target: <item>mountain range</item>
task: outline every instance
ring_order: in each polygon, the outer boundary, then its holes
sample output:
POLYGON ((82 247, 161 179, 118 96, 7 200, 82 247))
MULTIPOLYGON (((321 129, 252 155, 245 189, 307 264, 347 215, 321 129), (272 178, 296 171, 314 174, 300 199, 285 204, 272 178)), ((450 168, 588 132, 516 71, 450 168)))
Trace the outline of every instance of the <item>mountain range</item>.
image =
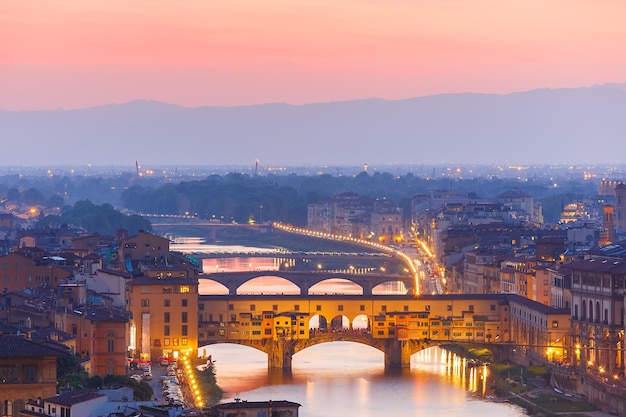
POLYGON ((623 151, 626 138, 626 84, 606 84, 589 87, 558 89, 540 89, 504 95, 469 93, 435 95, 401 100, 370 99, 300 105, 277 104, 225 107, 210 106, 193 108, 146 100, 73 110, 29 111, 0 111, 0 141, 7 147, 0 155, 0 166, 101 165, 133 165, 136 160, 156 166, 193 165, 252 165, 256 159, 262 164, 271 166, 427 164, 451 163, 478 164, 511 163, 530 164, 617 164, 625 162, 623 151))

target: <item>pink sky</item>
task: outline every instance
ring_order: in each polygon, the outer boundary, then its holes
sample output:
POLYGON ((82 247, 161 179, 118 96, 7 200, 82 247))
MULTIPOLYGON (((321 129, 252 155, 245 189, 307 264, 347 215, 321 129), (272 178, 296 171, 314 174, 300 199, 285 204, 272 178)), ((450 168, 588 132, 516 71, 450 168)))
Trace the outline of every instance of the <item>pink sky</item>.
POLYGON ((0 109, 15 110, 74 108, 149 99, 189 106, 254 104, 280 102, 296 104, 376 97, 396 99, 443 93, 467 92, 506 93, 537 88, 578 87, 611 82, 626 83, 626 3, 622 0, 256 0, 0 0, 0 109))

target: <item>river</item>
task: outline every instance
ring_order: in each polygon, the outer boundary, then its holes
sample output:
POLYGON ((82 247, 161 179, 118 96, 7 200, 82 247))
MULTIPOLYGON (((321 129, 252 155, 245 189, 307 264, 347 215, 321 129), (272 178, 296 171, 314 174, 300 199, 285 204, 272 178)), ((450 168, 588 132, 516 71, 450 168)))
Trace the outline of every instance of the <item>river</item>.
POLYGON ((412 356, 410 370, 396 373, 385 373, 382 353, 371 347, 349 342, 333 342, 314 346, 294 355, 291 375, 268 373, 266 355, 251 348, 235 345, 214 345, 203 348, 215 361, 215 368, 218 385, 226 392, 223 401, 231 401, 237 398, 249 401, 286 400, 301 404, 300 417, 313 417, 436 416, 457 417, 491 413, 498 416, 526 416, 522 409, 510 404, 489 402, 485 396, 490 394, 489 387, 490 376, 488 368, 468 368, 463 359, 438 347, 429 348, 412 356))

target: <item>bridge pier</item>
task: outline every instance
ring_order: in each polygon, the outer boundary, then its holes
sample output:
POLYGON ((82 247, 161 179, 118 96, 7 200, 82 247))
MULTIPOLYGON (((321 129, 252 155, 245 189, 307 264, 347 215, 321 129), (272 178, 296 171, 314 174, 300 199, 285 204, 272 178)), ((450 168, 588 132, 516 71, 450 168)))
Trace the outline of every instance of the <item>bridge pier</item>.
POLYGON ((410 340, 396 340, 388 339, 385 341, 384 364, 386 370, 401 369, 410 367, 410 361, 411 355, 414 349, 413 348, 410 340))
POLYGON ((292 340, 279 339, 271 342, 267 345, 265 350, 268 355, 268 369, 273 370, 277 370, 290 371, 292 367, 292 357, 295 352, 294 348, 294 344, 292 340))

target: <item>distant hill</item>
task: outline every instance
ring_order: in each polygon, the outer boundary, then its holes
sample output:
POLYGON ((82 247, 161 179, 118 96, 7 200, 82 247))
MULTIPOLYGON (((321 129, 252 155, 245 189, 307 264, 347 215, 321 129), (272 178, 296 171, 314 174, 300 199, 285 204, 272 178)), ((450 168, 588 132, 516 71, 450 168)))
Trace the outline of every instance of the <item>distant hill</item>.
POLYGON ((0 139, 2 144, 11 144, 10 150, 0 153, 0 166, 17 165, 134 164, 135 159, 147 165, 252 165, 257 158, 264 165, 278 166, 374 164, 497 163, 621 163, 625 161, 623 151, 626 138, 626 84, 607 84, 593 87, 568 89, 542 89, 505 95, 467 93, 438 95, 402 100, 373 99, 303 105, 269 104, 251 106, 187 108, 153 101, 141 101, 75 110, 0 112, 0 139))

